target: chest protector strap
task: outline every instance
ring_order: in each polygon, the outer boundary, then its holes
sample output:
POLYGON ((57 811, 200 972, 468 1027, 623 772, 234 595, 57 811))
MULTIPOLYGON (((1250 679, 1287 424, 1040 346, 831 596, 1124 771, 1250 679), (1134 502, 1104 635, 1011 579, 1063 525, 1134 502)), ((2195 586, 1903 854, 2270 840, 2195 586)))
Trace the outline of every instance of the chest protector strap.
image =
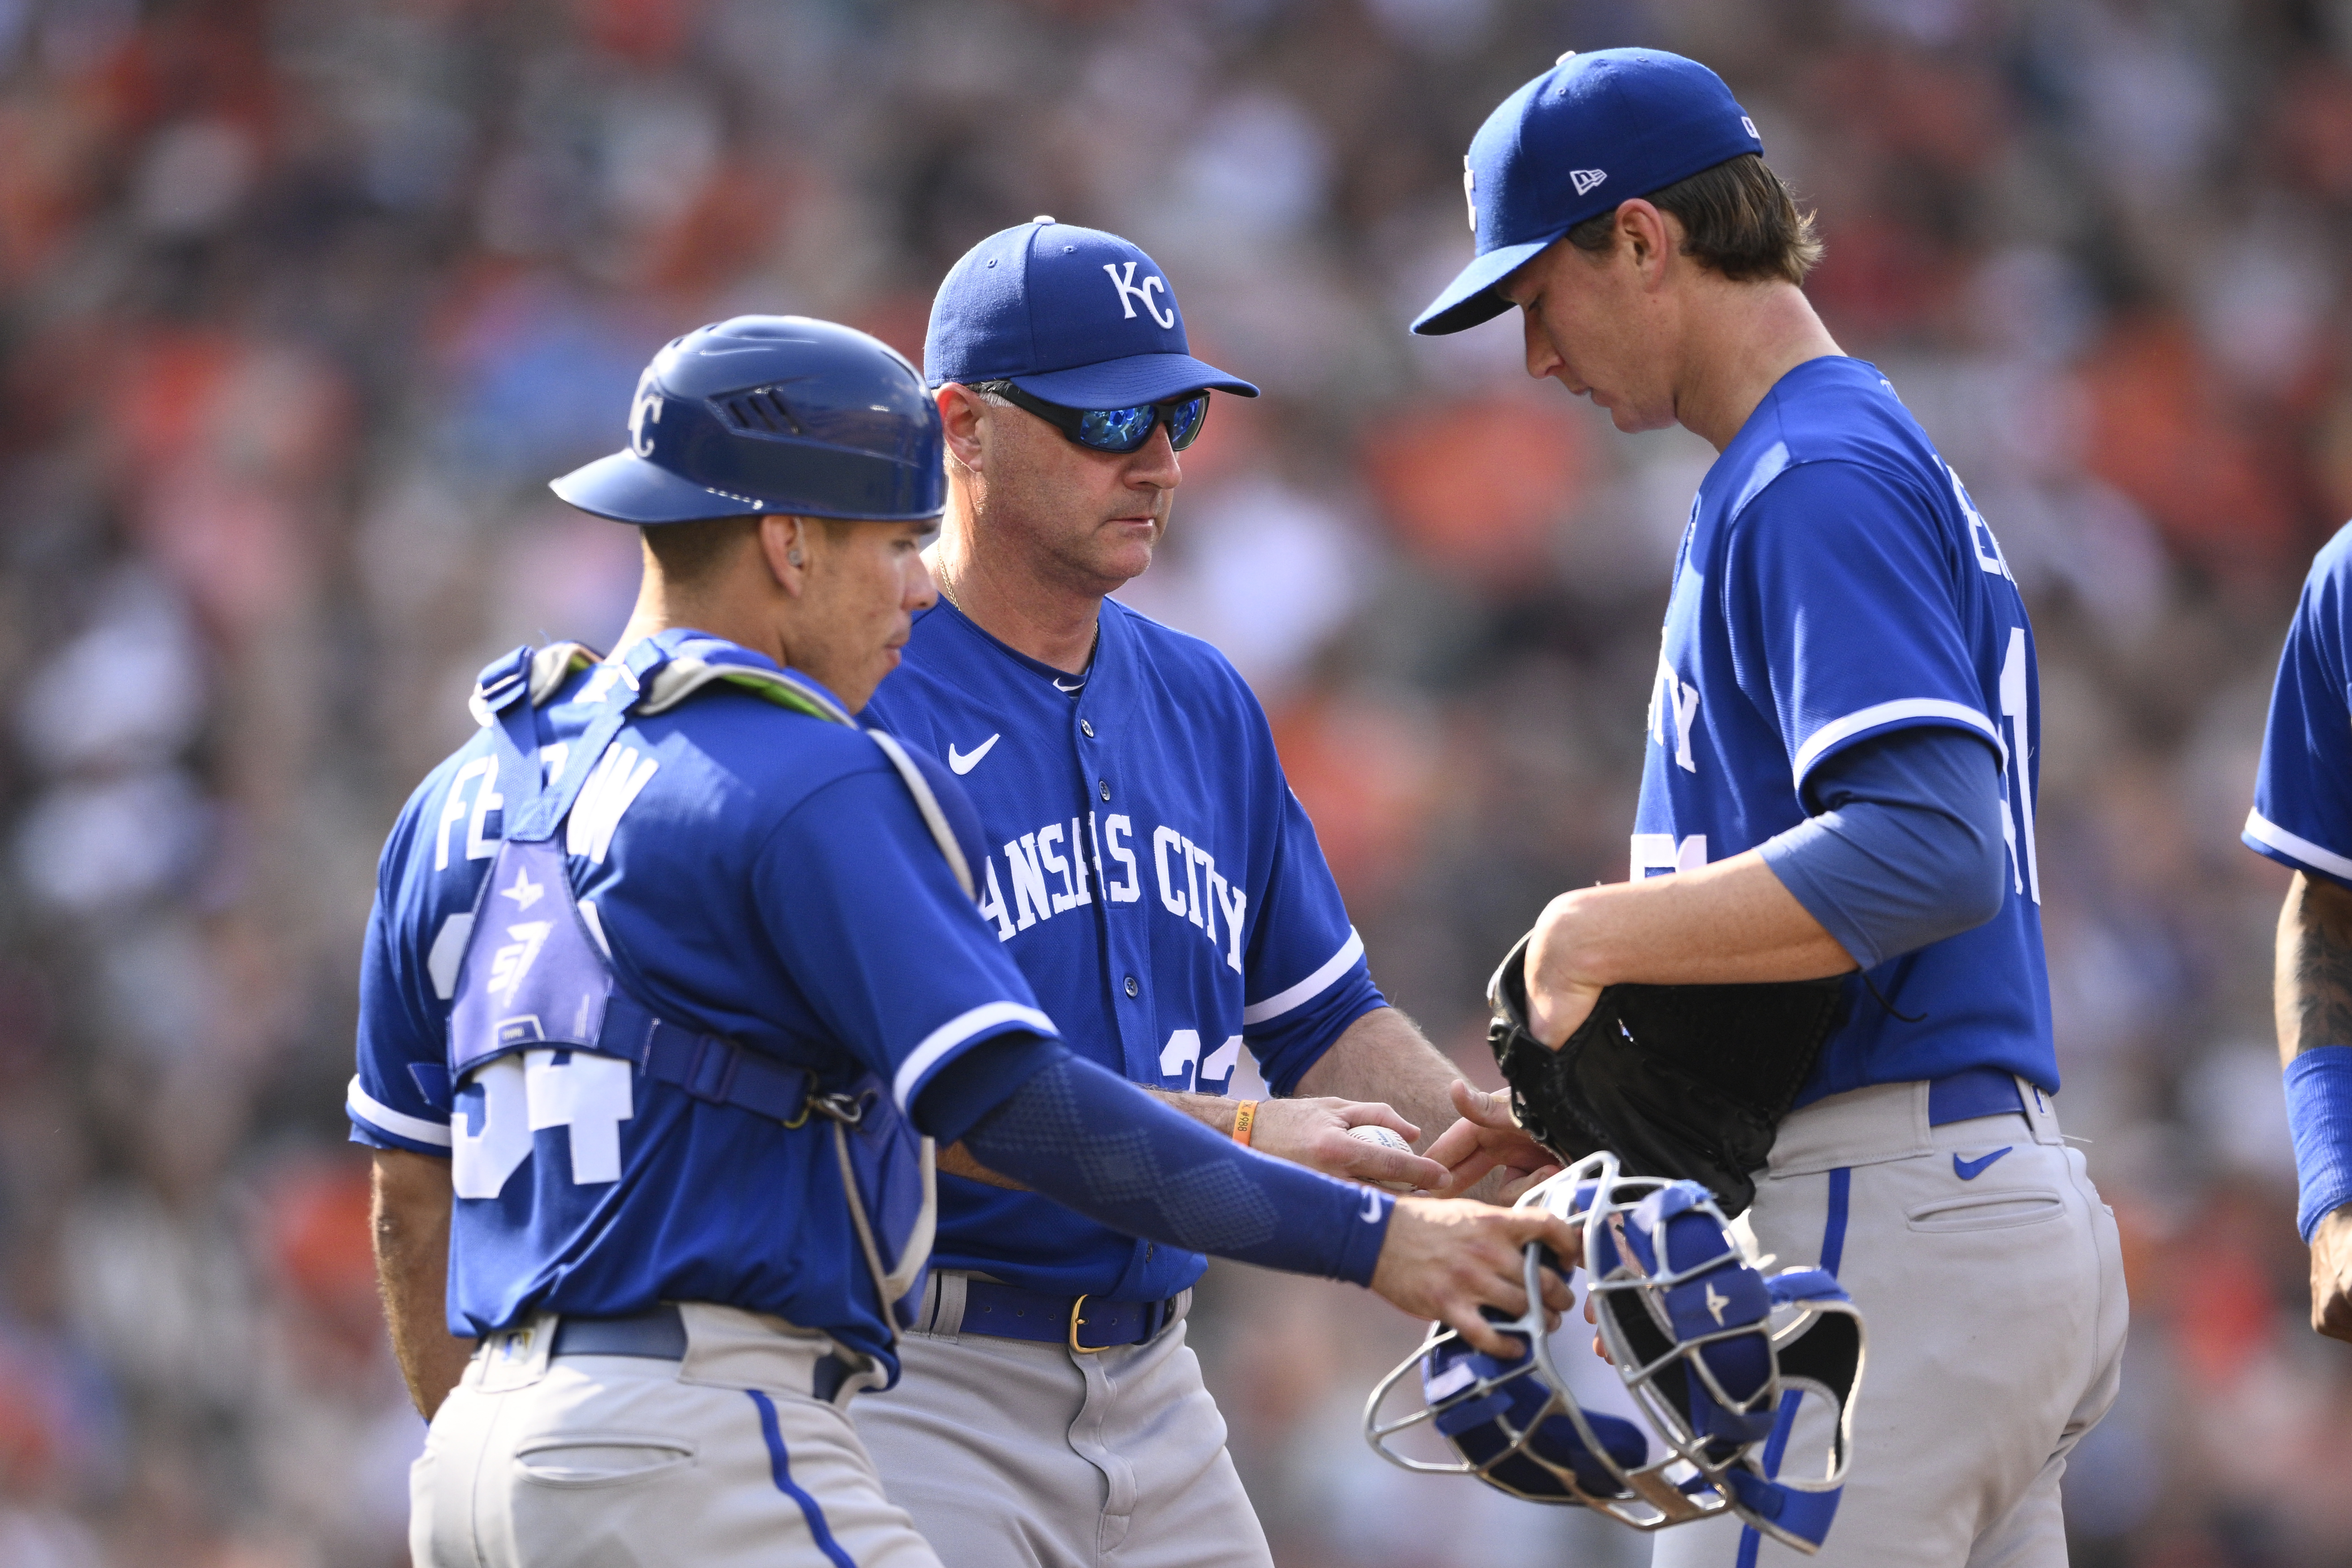
MULTIPOLYGON (((626 763, 605 755, 631 714, 666 711, 718 681, 821 720, 856 729, 853 718, 823 692, 784 672, 705 661, 691 642, 671 656, 646 639, 574 699, 597 707, 586 729, 562 751, 560 773, 544 779, 533 711, 597 657, 577 643, 515 650, 484 670, 470 703, 476 719, 494 731, 505 806, 501 841, 479 895, 450 1015, 449 1068, 453 1084, 499 1058, 533 1050, 584 1051, 618 1059, 710 1105, 735 1107, 797 1130, 814 1114, 830 1121, 854 1226, 893 1332, 911 1320, 936 1226, 935 1147, 903 1118, 878 1077, 864 1070, 838 1089, 822 1089, 814 1070, 662 1019, 620 987, 600 932, 588 924, 570 885, 566 847, 554 837, 597 770, 626 763)), ((867 731, 898 772, 966 893, 973 890, 969 866, 927 782, 895 741, 867 731)), ((457 1172, 460 1197, 496 1195, 469 1190, 468 1172, 457 1172)))

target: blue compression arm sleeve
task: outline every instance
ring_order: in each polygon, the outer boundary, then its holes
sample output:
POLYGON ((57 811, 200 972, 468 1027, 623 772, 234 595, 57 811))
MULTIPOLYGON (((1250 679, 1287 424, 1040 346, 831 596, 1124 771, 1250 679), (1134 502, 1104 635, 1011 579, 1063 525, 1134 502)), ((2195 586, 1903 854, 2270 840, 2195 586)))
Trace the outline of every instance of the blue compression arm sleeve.
MULTIPOLYGON (((1099 1223, 1133 1236, 1259 1266, 1369 1285, 1394 1207, 1391 1196, 1250 1151, 1151 1098, 1123 1079, 1046 1040, 1021 1047, 1041 1060, 1037 1068, 970 1124, 961 1139, 975 1158, 992 1169, 1099 1223)), ((984 1105, 1003 1076, 983 1049, 971 1051, 940 1072, 921 1098, 984 1105)))
POLYGON ((2297 1226, 2307 1245, 2323 1217, 2352 1200, 2352 1047, 2325 1046, 2304 1050, 2289 1062, 2284 1071, 2285 1095, 2300 1187, 2297 1226))
POLYGON ((1817 767, 1806 790, 1819 814, 1761 845, 1760 854, 1786 888, 1864 969, 1979 925, 2000 911, 2008 869, 2003 825, 2006 807, 1996 754, 1984 739, 1958 729, 1912 727, 1857 744, 1817 767))

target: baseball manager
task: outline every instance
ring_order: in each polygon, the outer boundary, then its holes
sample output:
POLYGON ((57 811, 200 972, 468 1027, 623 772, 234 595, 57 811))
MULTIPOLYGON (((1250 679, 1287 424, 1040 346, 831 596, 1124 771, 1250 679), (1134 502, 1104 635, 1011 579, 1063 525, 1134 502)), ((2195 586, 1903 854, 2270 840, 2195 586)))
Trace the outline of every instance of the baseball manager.
MULTIPOLYGON (((1422 1185, 1444 1181, 1442 1166, 1349 1136, 1349 1125, 1382 1126, 1407 1139, 1450 1123, 1454 1068, 1382 996, 1254 694, 1222 654, 1106 596, 1146 569, 1169 524, 1182 458, 1209 418, 1213 394, 1255 396, 1254 385, 1193 356, 1175 292, 1153 258, 1120 237, 1042 216, 982 239, 951 269, 936 296, 925 352, 950 456, 949 505, 933 560, 944 600, 917 619, 902 668, 875 710, 884 727, 960 773, 982 819, 981 911, 1079 1056, 1147 1088, 1234 1141, 1363 1181, 1422 1185)), ((892 1399, 865 1404, 856 1416, 894 1498, 974 1568, 1049 1563, 1267 1564, 1265 1538, 1224 1449, 1224 1426, 1185 1341, 1185 1317, 1202 1255, 1006 1186, 951 1149, 942 1180, 938 1268, 892 1399)))

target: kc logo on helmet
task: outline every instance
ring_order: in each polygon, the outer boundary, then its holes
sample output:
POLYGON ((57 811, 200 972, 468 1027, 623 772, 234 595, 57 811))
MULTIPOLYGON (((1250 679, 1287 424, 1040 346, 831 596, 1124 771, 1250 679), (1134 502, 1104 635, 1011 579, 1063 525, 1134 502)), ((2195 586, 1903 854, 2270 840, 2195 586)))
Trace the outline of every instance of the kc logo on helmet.
POLYGON ((1570 176, 1576 194, 1580 196, 1586 194, 1604 182, 1607 176, 1605 172, 1598 169, 1578 169, 1570 171, 1570 176))
POLYGON ((653 453, 653 437, 650 426, 659 423, 664 401, 652 374, 643 376, 632 404, 628 425, 631 449, 640 458, 650 458, 653 453))
POLYGON ((1113 283, 1123 310, 1123 320, 1135 317, 1135 303, 1139 301, 1154 321, 1163 330, 1171 329, 1177 324, 1173 311, 1163 317, 1150 295, 1155 290, 1165 291, 1166 287, 1162 279, 1156 275, 1147 276, 1139 286, 1133 281, 1138 262, 1130 260, 1126 263, 1124 278, 1117 263, 1105 263, 1102 267, 1113 283))

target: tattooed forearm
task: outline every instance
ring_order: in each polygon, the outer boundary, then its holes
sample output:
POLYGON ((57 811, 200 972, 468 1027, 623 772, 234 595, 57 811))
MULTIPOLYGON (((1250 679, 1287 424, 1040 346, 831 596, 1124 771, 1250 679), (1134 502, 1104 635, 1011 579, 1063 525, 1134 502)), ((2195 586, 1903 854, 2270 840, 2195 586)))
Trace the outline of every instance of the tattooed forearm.
POLYGON ((2296 875, 2281 913, 2276 946, 2275 1009, 2282 1061, 2290 1061, 2303 1051, 2323 1045, 2352 1045, 2352 889, 2296 875))

